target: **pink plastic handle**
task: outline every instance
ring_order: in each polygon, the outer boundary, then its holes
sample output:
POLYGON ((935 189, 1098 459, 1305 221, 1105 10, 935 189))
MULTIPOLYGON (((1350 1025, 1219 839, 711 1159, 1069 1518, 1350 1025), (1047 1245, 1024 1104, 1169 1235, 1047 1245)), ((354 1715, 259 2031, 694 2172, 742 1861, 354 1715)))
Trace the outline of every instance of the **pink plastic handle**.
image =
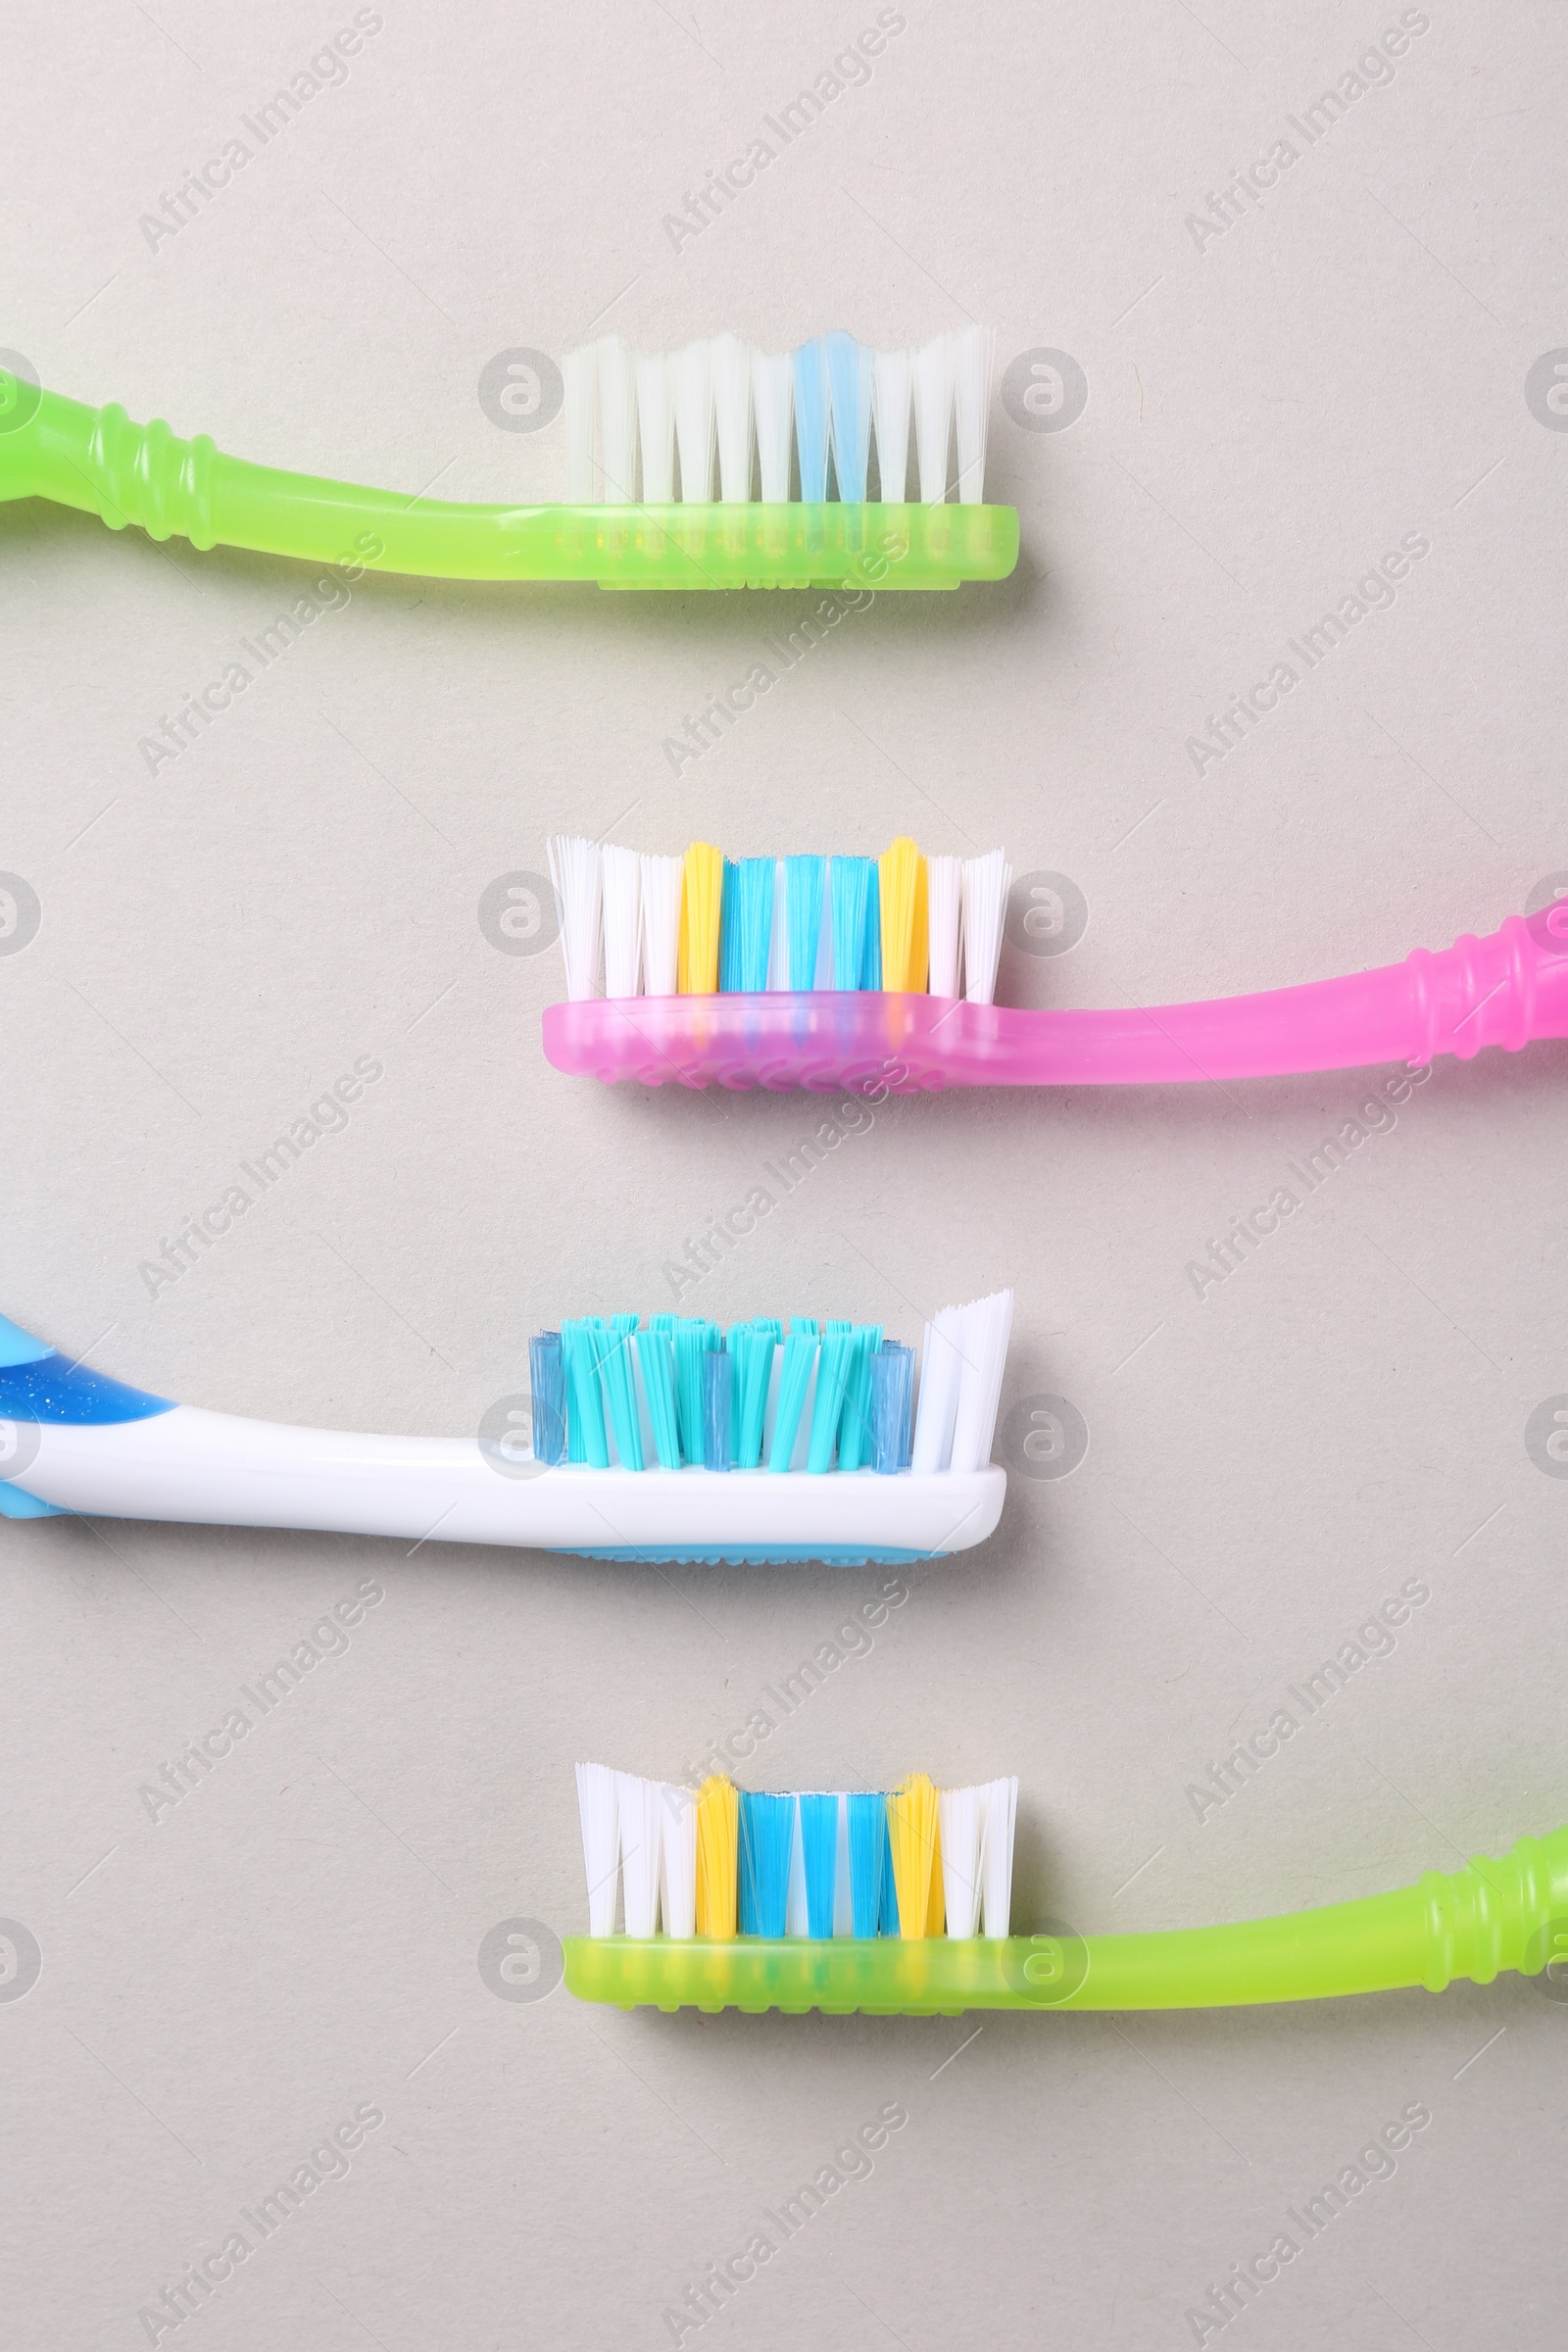
POLYGON ((544 1052, 558 1070, 612 1081, 831 1092, 850 1087, 868 1096, 984 1085, 1138 1084, 1236 1079, 1431 1059, 1442 1053, 1469 1058, 1490 1044, 1515 1052, 1533 1040, 1568 1037, 1568 900, 1528 917, 1514 916, 1483 940, 1467 935, 1445 953, 1417 950, 1403 962, 1348 977, 1219 1001, 1115 1011, 1011 1009, 915 994, 819 992, 577 1001, 551 1006, 544 1015, 544 1052))

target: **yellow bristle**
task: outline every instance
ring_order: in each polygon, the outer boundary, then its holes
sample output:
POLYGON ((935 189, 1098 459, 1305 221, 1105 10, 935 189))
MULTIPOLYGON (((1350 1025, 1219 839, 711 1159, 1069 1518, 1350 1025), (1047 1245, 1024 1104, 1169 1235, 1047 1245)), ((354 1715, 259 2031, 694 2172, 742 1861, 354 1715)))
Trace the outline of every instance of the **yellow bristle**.
POLYGON ((928 978, 929 951, 926 860, 910 838, 899 837, 879 859, 882 963, 882 983, 885 991, 925 992, 928 978))
POLYGON ((927 1915, 925 1932, 928 1936, 942 1936, 946 1926, 945 1889, 940 1830, 940 1811, 934 1801, 934 1825, 932 1865, 927 1915))
POLYGON ((931 1933, 930 1922, 934 1891, 937 1907, 941 1907, 940 1880, 933 1886, 939 1825, 936 1789, 927 1775, 915 1774, 898 1790, 887 1797, 887 1813, 901 1934, 904 1938, 921 1938, 931 1933))
POLYGON ((736 1936, 738 1854, 738 1791, 730 1780, 712 1775, 703 1783, 698 1795, 698 1836, 696 1928, 697 1936, 732 1939, 736 1936))
POLYGON ((695 842, 689 847, 685 857, 678 950, 677 989, 681 994, 712 994, 717 993, 723 871, 723 853, 710 844, 695 842))

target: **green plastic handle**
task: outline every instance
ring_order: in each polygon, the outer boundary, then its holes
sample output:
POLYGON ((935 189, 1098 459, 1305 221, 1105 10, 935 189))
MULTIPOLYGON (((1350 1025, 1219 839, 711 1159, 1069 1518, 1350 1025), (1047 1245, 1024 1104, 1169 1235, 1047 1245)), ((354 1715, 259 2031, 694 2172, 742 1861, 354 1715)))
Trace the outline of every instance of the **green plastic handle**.
POLYGON ((1205 1929, 1144 1934, 995 1939, 882 1938, 695 1940, 567 1937, 564 1942, 565 1984, 579 1998, 623 2006, 956 2015, 974 2009, 1155 2010, 1277 2003, 1417 1986, 1440 1992, 1456 1977, 1488 1984, 1504 1969, 1535 1976, 1552 1959, 1568 1960, 1568 1827, 1544 1838, 1522 1838, 1502 1859, 1477 1858, 1451 1876, 1432 1870, 1412 1888, 1289 1915, 1205 1929))
POLYGON ((202 551, 219 544, 346 568, 463 580, 594 582, 604 587, 701 590, 755 586, 928 590, 1008 575, 1017 562, 1019 522, 1012 508, 963 505, 724 504, 522 507, 440 502, 259 466, 221 454, 207 434, 181 441, 161 418, 138 426, 117 403, 91 409, 0 370, 0 499, 38 497, 98 515, 114 530, 135 523, 157 541, 178 534, 202 551))

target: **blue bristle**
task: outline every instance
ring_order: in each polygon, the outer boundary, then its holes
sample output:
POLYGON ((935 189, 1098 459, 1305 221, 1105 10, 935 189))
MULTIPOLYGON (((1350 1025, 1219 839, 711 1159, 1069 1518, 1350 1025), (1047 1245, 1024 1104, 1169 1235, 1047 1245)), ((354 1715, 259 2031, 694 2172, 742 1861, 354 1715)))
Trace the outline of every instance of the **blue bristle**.
POLYGON ((851 1878, 853 1932, 856 1937, 874 1937, 880 1931, 884 1905, 884 1868, 889 1846, 885 1796, 876 1794, 851 1794, 847 1799, 851 1878))
POLYGON ((625 1469, 640 1471, 644 1466, 642 1436, 631 1342, 639 1319, 634 1313, 612 1316, 601 1370, 611 1424, 620 1464, 625 1469))
POLYGON ((531 1432, 534 1460, 551 1465, 561 1464, 566 1453, 566 1413, 564 1363, 561 1335, 551 1330, 530 1339, 529 1348, 532 1419, 531 1432))
POLYGON ((702 1458, 704 1469, 728 1472, 731 1466, 730 1441, 732 1365, 729 1356, 721 1349, 711 1348, 702 1358, 703 1397, 703 1438, 702 1458))
POLYGON ((854 1349, 839 1427, 839 1467, 845 1471, 858 1470, 872 1452, 871 1401, 871 1365, 874 1354, 882 1343, 881 1326, 857 1326, 853 1334, 854 1349))
POLYGON ((773 910, 775 859, 750 858, 737 861, 726 859, 723 868, 719 966, 719 991, 725 993, 765 991, 767 982, 773 910))
POLYGON ((865 498, 870 430, 873 354, 845 330, 835 330, 824 337, 830 384, 833 456, 839 500, 862 504, 865 498))
POLYGON ((738 1924, 740 1934, 780 1938, 785 1933, 791 1849, 796 1799, 791 1795, 739 1793, 738 1924))
POLYGON ((870 1359, 873 1467, 878 1473, 893 1474, 909 1465, 912 1390, 912 1349, 898 1344, 885 1342, 870 1359))
POLYGON ((703 1363, 709 1348, 709 1326, 703 1318, 679 1318, 672 1332, 679 1439, 683 1458, 687 1464, 700 1464, 704 1458, 703 1418, 703 1363))
POLYGON ((822 912, 826 858, 810 856, 793 856, 785 858, 785 889, 788 935, 788 985, 792 991, 809 991, 814 989, 822 912))
MULTIPOLYGON (((872 892, 877 882, 877 863, 868 858, 833 858, 828 875, 831 904, 833 987, 837 991, 854 991, 862 988, 868 960, 867 926, 872 892)), ((876 966, 880 982, 880 944, 878 927, 876 966)))
POLYGON ((797 1318, 792 1322, 791 1333, 784 1346, 769 1465, 770 1472, 789 1472, 818 1346, 815 1322, 808 1318, 797 1318))
POLYGON ((827 353, 820 337, 795 351, 794 357, 795 426, 800 478, 800 498, 805 502, 823 502, 826 497, 829 422, 829 382, 827 353))
POLYGON ((882 972, 879 865, 876 860, 870 860, 867 888, 866 918, 863 936, 860 988, 866 991, 879 992, 882 987, 882 972))
POLYGON ((896 1881, 892 1860, 890 1828, 887 1823, 884 1797, 884 1847, 881 1909, 881 1933, 886 1936, 898 1936, 901 1932, 896 1881))
POLYGON ((600 1352, 593 1318, 563 1320, 562 1335, 567 1381, 568 1402, 568 1451, 570 1460, 601 1468, 609 1467, 609 1454, 602 1400, 597 1373, 600 1352))
POLYGON ((673 1348, 668 1329, 658 1328, 672 1323, 672 1317, 654 1317, 649 1332, 638 1332, 635 1343, 659 1465, 667 1469, 679 1468, 681 1460, 675 1392, 673 1348))
POLYGON ((853 1328, 847 1324, 838 1326, 826 1324, 821 1343, 807 1467, 811 1474, 822 1474, 831 1470, 855 1347, 853 1328))
POLYGON ((812 1937, 832 1937, 835 1903, 839 1802, 836 1794, 801 1794, 799 1804, 808 1913, 808 1934, 812 1937))

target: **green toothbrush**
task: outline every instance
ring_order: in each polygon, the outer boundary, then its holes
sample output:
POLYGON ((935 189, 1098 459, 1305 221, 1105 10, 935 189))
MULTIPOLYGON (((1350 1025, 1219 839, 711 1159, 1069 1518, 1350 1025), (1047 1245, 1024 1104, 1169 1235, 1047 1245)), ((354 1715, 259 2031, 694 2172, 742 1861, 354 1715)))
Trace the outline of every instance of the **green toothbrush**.
POLYGON ((347 568, 468 580, 589 582, 612 588, 701 590, 749 587, 935 589, 1007 576, 1018 559, 1017 512, 980 503, 992 339, 974 328, 912 352, 873 353, 846 334, 829 334, 792 354, 762 355, 727 334, 668 356, 637 357, 615 336, 568 356, 564 373, 570 504, 523 506, 447 503, 259 466, 222 454, 204 433, 183 441, 162 419, 138 426, 117 403, 94 410, 0 368, 0 498, 39 497, 98 515, 114 530, 134 523, 159 542, 178 534, 204 552, 218 544, 347 568), (919 501, 904 496, 911 406, 919 460, 919 501), (872 410, 876 410, 880 498, 866 501, 872 410), (752 499, 755 453, 762 496, 752 499), (830 453, 838 498, 827 497, 830 453), (956 432, 957 470, 948 469, 956 432))
POLYGON ((1410 1888, 1263 1920, 1150 1934, 1007 1936, 1015 1780, 939 1794, 922 1775, 889 1796, 751 1796, 714 1778, 696 1791, 580 1765, 578 1779, 593 1933, 564 1939, 564 1983, 578 1998, 623 2006, 955 2016, 971 2009, 1157 2010, 1289 2002, 1419 1986, 1438 1993, 1457 1977, 1488 1984, 1504 1969, 1568 1982, 1568 1826, 1448 1874, 1430 1870, 1410 1888), (619 1862, 627 1934, 613 1934, 619 1862), (659 1897, 667 1933, 653 1933, 659 1897))

